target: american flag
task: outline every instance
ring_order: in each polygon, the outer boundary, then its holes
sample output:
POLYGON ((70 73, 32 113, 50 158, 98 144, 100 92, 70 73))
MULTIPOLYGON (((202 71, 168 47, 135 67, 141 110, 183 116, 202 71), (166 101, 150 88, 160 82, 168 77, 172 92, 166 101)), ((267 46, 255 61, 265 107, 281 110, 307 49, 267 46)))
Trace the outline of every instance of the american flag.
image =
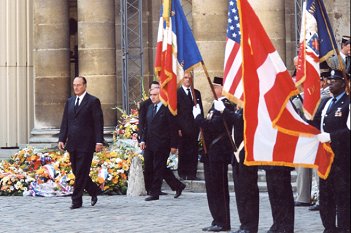
POLYGON ((224 69, 224 75, 223 94, 229 99, 237 104, 242 106, 243 95, 242 74, 242 57, 240 43, 241 39, 240 24, 239 12, 237 6, 237 0, 230 0, 228 8, 228 24, 226 37, 227 37, 225 52, 224 69))

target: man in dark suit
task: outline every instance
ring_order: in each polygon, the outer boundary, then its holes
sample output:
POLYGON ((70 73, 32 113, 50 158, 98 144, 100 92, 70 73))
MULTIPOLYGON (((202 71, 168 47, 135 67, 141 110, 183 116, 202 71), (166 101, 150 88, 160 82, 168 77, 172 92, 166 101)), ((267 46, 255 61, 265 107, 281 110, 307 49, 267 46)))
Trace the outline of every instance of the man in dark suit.
POLYGON ((258 170, 257 166, 247 166, 244 164, 245 156, 245 150, 243 146, 244 134, 243 108, 238 108, 234 111, 232 111, 228 108, 226 108, 223 102, 219 100, 214 100, 214 109, 221 112, 226 121, 233 125, 233 129, 234 135, 232 135, 237 149, 236 153, 238 158, 232 160, 235 195, 240 223, 240 229, 232 233, 258 233, 259 213, 259 191, 257 181, 258 183, 258 170))
POLYGON ((85 189, 91 197, 91 205, 94 206, 97 201, 97 196, 101 191, 89 176, 90 169, 94 151, 98 152, 102 150, 103 146, 103 113, 99 99, 91 95, 86 92, 87 84, 86 78, 82 76, 74 78, 73 87, 75 96, 70 97, 66 102, 60 130, 58 147, 62 152, 65 148, 69 152, 72 169, 75 176, 74 191, 73 190, 71 210, 82 207, 82 196, 85 189))
POLYGON ((343 73, 338 70, 332 70, 330 78, 328 79, 330 91, 333 97, 322 102, 320 107, 316 114, 313 124, 319 128, 322 132, 317 137, 321 143, 329 142, 335 155, 334 160, 329 175, 327 179, 320 179, 319 186, 320 189, 319 194, 320 214, 323 225, 325 229, 324 233, 339 232, 350 232, 350 130, 347 126, 347 120, 349 112, 350 97, 346 94, 345 89, 347 80, 345 80, 343 73))
MULTIPOLYGON (((228 184, 228 165, 231 162, 233 154, 233 148, 225 128, 222 114, 214 109, 213 104, 206 118, 202 117, 200 107, 198 105, 193 107, 193 114, 196 123, 199 127, 203 128, 205 140, 207 147, 207 154, 203 156, 202 160, 204 164, 205 181, 208 204, 213 219, 211 225, 202 229, 204 231, 212 231, 216 232, 221 231, 228 231, 230 227, 229 193, 228 184)), ((223 81, 221 77, 215 77, 213 83, 215 92, 218 99, 225 102, 226 106, 233 111, 235 107, 228 100, 222 97, 223 81)), ((230 130, 232 125, 227 124, 230 130)))
POLYGON ((195 94, 196 101, 199 105, 201 109, 201 113, 203 116, 203 110, 201 96, 200 92, 197 90, 192 88, 193 78, 191 72, 186 72, 182 80, 182 85, 178 88, 177 93, 177 124, 179 137, 178 154, 178 173, 179 177, 185 180, 196 180, 197 167, 198 159, 198 149, 199 127, 195 124, 193 116, 192 111, 194 104, 194 96, 195 94))
POLYGON ((181 194, 185 187, 186 186, 176 178, 171 170, 166 168, 169 153, 176 153, 177 143, 177 134, 175 122, 175 118, 165 106, 160 102, 159 93, 159 88, 154 88, 150 90, 150 98, 152 103, 148 108, 145 125, 141 139, 140 147, 144 152, 144 171, 145 183, 151 185, 146 189, 148 189, 150 196, 145 199, 145 201, 149 201, 158 200, 161 191, 162 181, 164 178, 172 190, 176 191, 174 198, 178 198, 181 194))
MULTIPOLYGON (((140 144, 140 138, 144 131, 146 119, 147 110, 148 108, 152 103, 151 99, 149 98, 145 100, 141 102, 140 102, 139 106, 138 115, 138 121, 139 119, 138 126, 138 141, 140 144)), ((149 90, 156 88, 160 88, 158 87, 160 86, 158 81, 152 81, 149 87, 149 90)))

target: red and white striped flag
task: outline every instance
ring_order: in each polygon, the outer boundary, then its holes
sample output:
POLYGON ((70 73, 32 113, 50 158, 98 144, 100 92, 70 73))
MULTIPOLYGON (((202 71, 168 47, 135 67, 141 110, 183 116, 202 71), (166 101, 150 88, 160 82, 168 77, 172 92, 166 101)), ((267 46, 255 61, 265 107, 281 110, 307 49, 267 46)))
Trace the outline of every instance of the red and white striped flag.
POLYGON ((238 9, 240 10, 241 30, 241 42, 243 57, 243 65, 244 111, 244 116, 245 128, 244 132, 246 156, 245 157, 245 164, 250 165, 270 165, 291 166, 318 167, 318 172, 321 178, 327 178, 334 155, 329 145, 320 143, 315 135, 320 133, 317 129, 304 122, 301 118, 294 110, 289 100, 290 97, 298 93, 292 79, 279 55, 272 44, 257 16, 251 7, 247 0, 238 0, 238 9))

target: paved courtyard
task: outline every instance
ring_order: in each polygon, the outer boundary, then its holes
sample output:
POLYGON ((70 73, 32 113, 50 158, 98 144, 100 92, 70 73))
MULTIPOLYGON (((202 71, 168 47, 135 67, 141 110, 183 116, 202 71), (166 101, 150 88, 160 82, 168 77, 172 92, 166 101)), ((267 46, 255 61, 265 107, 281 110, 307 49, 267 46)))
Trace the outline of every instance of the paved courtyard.
MULTIPOLYGON (((83 201, 83 208, 72 210, 69 209, 70 203, 70 197, 44 197, 0 196, 0 207, 1 211, 0 232, 115 232, 136 233, 140 232, 147 233, 196 233, 201 232, 202 227, 209 226, 211 219, 207 204, 206 193, 198 193, 184 192, 179 199, 174 199, 172 191, 165 190, 170 194, 165 196, 161 196, 159 201, 145 202, 142 196, 135 197, 121 196, 99 196, 98 202, 95 207, 90 206, 90 196, 84 196, 83 201)), ((320 218, 318 212, 310 212, 307 207, 297 207, 295 210, 295 232, 301 232, 318 233, 323 231, 320 218)), ((266 232, 272 223, 269 201, 267 193, 260 193, 260 215, 259 232, 266 232)), ((231 193, 231 214, 232 230, 236 230, 239 226, 234 193, 231 193)))

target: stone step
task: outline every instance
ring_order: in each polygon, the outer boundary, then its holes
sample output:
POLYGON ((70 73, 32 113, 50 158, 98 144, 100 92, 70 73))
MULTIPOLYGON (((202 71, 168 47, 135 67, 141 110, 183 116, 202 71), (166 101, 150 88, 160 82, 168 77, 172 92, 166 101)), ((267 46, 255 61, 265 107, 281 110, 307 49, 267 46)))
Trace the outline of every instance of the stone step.
MULTIPOLYGON (((185 191, 187 191, 197 193, 205 193, 206 191, 205 185, 205 181, 203 180, 189 181, 191 180, 184 180, 186 181, 182 181, 185 185, 186 183, 186 187, 185 191)), ((266 182, 259 181, 258 183, 258 187, 260 192, 267 192, 267 187, 266 182)), ((230 192, 234 192, 234 183, 233 181, 229 181, 228 184, 229 190, 230 192)), ((164 180, 162 187, 162 189, 166 190, 170 190, 170 188, 164 180)), ((292 182, 292 187, 294 194, 296 191, 296 183, 294 182, 292 182)))
MULTIPOLYGON (((187 180, 181 181, 186 184, 186 191, 198 193, 206 192, 204 176, 203 163, 198 163, 197 177, 200 180, 187 180)), ((258 173, 258 183, 259 191, 262 192, 267 192, 267 188, 266 181, 265 171, 259 168, 258 173)), ((234 186, 232 172, 232 167, 230 164, 228 167, 228 183, 230 192, 234 192, 234 186)), ((291 182, 293 190, 293 192, 296 192, 297 188, 296 187, 296 182, 297 174, 295 170, 291 170, 291 182)), ((163 188, 170 191, 170 187, 164 182, 163 183, 163 188)), ((174 171, 175 176, 179 178, 177 171, 174 171)))

